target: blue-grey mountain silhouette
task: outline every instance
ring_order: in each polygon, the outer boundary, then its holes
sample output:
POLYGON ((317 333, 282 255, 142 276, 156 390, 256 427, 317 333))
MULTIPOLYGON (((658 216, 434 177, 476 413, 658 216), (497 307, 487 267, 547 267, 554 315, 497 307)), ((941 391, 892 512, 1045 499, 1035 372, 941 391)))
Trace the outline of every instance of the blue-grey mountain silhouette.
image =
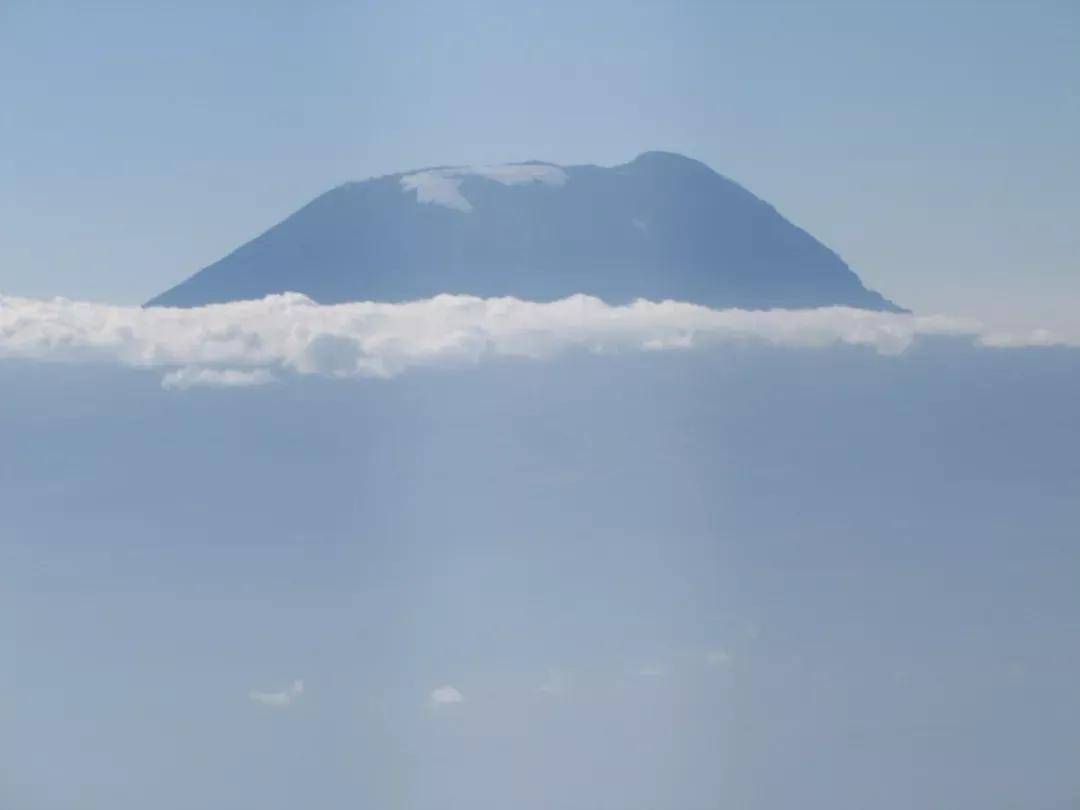
POLYGON ((324 194, 255 239, 149 302, 153 306, 195 306, 294 291, 324 303, 363 300, 403 301, 451 292, 552 301, 576 293, 592 294, 614 304, 641 298, 686 300, 717 307, 794 308, 839 305, 897 312, 898 306, 867 288, 837 254, 785 219, 773 207, 700 162, 672 153, 648 152, 625 164, 609 168, 590 165, 564 167, 538 162, 466 168, 439 167, 344 184, 324 194))

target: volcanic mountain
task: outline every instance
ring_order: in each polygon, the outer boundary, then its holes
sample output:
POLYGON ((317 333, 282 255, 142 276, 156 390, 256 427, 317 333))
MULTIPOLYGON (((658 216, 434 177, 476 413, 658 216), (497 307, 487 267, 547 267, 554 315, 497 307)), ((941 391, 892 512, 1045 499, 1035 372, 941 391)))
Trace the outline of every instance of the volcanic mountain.
POLYGON ((437 167, 345 184, 328 191, 258 237, 149 302, 148 306, 196 306, 296 291, 324 304, 358 300, 404 301, 448 292, 549 301, 582 292, 619 304, 639 298, 689 300, 714 307, 799 308, 838 305, 900 312, 898 306, 866 287, 838 255, 747 190, 698 161, 672 153, 650 152, 615 167, 563 166, 540 162, 468 167, 437 167))

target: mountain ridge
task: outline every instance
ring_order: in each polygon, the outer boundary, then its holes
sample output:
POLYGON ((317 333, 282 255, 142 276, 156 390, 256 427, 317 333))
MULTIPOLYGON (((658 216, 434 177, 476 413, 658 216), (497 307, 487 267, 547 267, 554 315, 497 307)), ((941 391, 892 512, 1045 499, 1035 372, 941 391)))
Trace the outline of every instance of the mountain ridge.
POLYGON ((537 160, 486 166, 436 166, 344 183, 323 193, 257 237, 148 302, 146 306, 194 306, 298 291, 321 303, 367 300, 404 301, 447 292, 551 300, 582 292, 615 304, 640 298, 684 300, 715 307, 762 309, 843 305, 875 310, 904 311, 866 286, 837 254, 781 215, 773 206, 701 162, 672 152, 650 151, 617 166, 561 165, 537 160))

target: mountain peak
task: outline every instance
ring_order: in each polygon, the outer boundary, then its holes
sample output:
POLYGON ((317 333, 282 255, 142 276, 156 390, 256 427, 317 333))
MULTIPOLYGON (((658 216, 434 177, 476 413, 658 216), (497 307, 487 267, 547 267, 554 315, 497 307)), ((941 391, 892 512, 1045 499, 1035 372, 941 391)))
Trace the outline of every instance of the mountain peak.
POLYGON ((715 307, 792 308, 837 305, 897 311, 896 306, 867 288, 837 255, 743 188, 696 160, 671 152, 649 151, 618 167, 563 166, 537 161, 494 165, 433 167, 346 184, 322 195, 257 238, 148 303, 161 306, 192 306, 296 291, 322 303, 362 300, 402 301, 451 292, 549 301, 584 292, 617 304, 638 298, 684 300, 715 307))
POLYGON ((656 150, 650 150, 642 153, 625 165, 628 166, 653 168, 673 170, 703 170, 709 172, 714 171, 705 164, 697 160, 675 152, 656 150))

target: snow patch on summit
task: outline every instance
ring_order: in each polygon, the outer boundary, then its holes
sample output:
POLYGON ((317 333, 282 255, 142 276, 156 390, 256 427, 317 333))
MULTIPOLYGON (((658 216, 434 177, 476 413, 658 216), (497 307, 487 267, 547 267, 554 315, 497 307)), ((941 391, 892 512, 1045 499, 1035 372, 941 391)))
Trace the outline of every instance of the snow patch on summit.
POLYGON ((535 164, 529 163, 431 169, 403 176, 400 181, 404 192, 415 191, 418 202, 437 204, 466 213, 473 211, 472 205, 460 191, 460 183, 465 177, 476 176, 495 181, 508 186, 539 182, 552 187, 559 187, 567 182, 568 176, 562 168, 548 164, 535 164))

